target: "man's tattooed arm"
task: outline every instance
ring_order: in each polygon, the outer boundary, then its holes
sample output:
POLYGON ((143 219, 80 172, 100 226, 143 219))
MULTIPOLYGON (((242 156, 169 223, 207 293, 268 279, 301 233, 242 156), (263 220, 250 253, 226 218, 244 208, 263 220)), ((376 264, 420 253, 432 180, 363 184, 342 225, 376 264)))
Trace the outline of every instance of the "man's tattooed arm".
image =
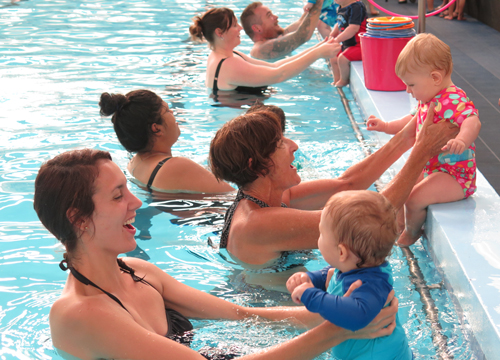
POLYGON ((275 39, 266 40, 263 44, 260 44, 258 52, 253 56, 263 59, 271 59, 284 56, 288 54, 303 44, 310 39, 317 25, 321 11, 323 0, 317 0, 316 4, 312 7, 296 31, 288 33, 275 39))

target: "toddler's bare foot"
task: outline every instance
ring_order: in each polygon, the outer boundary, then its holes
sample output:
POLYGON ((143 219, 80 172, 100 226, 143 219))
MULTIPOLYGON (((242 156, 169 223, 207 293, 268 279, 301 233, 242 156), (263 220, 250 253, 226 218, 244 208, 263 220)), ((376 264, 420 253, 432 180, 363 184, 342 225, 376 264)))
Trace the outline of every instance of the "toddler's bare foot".
POLYGON ((408 247, 412 245, 419 239, 423 232, 424 231, 420 231, 415 237, 410 236, 410 235, 405 229, 400 236, 397 242, 397 245, 401 247, 408 247))
POLYGON ((341 79, 342 80, 337 81, 335 84, 336 87, 340 87, 340 88, 345 86, 349 84, 349 81, 345 81, 341 79))

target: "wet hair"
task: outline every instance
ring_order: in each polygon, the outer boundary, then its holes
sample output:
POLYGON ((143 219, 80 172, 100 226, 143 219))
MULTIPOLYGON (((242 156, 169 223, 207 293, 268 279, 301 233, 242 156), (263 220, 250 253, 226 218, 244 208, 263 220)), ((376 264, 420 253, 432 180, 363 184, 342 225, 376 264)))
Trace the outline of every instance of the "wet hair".
POLYGON ((114 129, 119 141, 126 150, 130 152, 141 152, 150 150, 153 145, 153 136, 155 132, 152 129, 152 124, 157 124, 161 125, 163 121, 162 117, 163 101, 158 95, 151 91, 147 90, 137 90, 129 92, 125 95, 119 94, 102 93, 99 104, 100 108, 100 115, 107 116, 113 115, 111 119, 114 129))
POLYGON ((453 64, 451 52, 449 46, 432 34, 423 33, 416 36, 408 42, 399 55, 396 63, 395 70, 396 74, 400 77, 405 75, 408 71, 416 71, 420 68, 424 67, 429 68, 433 71, 438 70, 443 71, 447 75, 451 75, 453 68, 453 64))
POLYGON ((282 134, 280 121, 274 113, 267 111, 259 111, 253 113, 241 115, 226 123, 222 128, 218 130, 210 145, 209 159, 211 170, 217 179, 229 181, 234 183, 241 188, 257 179, 259 175, 266 176, 273 165, 270 157, 276 150, 282 138, 282 134))
POLYGON ((262 6, 262 2, 253 2, 246 7, 242 13, 240 17, 240 21, 245 32, 253 40, 254 32, 252 26, 255 24, 261 24, 261 19, 255 15, 255 11, 258 7, 262 6))
POLYGON ((233 26, 236 20, 233 10, 223 7, 221 8, 214 8, 207 11, 201 16, 196 16, 192 19, 194 23, 190 26, 189 31, 193 40, 203 40, 204 37, 212 47, 216 39, 214 35, 217 28, 221 29, 223 33, 233 26))
POLYGON ((343 244, 361 260, 356 264, 358 268, 378 266, 382 264, 390 253, 399 235, 396 222, 396 211, 390 202, 382 195, 373 191, 363 190, 361 191, 343 191, 332 196, 325 207, 322 221, 327 221, 327 226, 331 229, 339 244, 343 244))
POLYGON ((265 110, 270 111, 277 115, 281 123, 281 128, 283 133, 285 132, 286 122, 286 117, 284 112, 280 107, 273 105, 266 105, 259 100, 256 100, 254 104, 246 111, 247 114, 259 111, 265 110))
POLYGON ((42 224, 65 246, 67 253, 65 257, 75 251, 78 239, 81 234, 78 226, 83 221, 90 221, 95 207, 92 197, 95 192, 95 181, 99 175, 98 166, 98 160, 113 160, 108 152, 92 149, 82 149, 65 152, 44 163, 41 167, 35 181, 34 208, 42 224))

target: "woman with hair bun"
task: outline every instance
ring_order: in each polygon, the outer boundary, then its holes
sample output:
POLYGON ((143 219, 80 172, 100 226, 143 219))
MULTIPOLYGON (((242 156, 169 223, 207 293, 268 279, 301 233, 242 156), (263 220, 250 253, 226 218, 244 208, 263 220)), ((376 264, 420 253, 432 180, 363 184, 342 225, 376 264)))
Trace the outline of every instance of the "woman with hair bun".
POLYGON ((214 96, 220 91, 255 92, 256 89, 282 82, 299 74, 315 61, 320 58, 333 58, 339 51, 341 46, 332 39, 326 39, 322 42, 294 56, 272 63, 254 59, 238 51, 234 51, 235 47, 240 44, 240 32, 242 28, 239 24, 232 10, 225 8, 213 8, 202 15, 194 18, 189 30, 194 40, 208 40, 211 51, 207 61, 206 86, 211 89, 214 96))
POLYGON ((216 180, 212 173, 200 165, 185 157, 173 157, 171 149, 178 139, 180 130, 172 111, 164 101, 154 92, 147 90, 134 90, 125 95, 119 94, 102 93, 99 104, 101 116, 110 116, 118 139, 126 150, 135 154, 127 167, 130 173, 138 182, 149 190, 175 192, 218 193, 229 192, 235 190, 225 182, 216 180))

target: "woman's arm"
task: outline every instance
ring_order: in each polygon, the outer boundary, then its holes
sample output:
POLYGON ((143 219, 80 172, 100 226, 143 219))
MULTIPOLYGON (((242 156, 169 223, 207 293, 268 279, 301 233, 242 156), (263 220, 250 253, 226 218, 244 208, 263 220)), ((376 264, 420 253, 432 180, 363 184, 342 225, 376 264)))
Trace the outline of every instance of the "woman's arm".
POLYGON ((250 57, 239 51, 235 51, 245 60, 253 64, 258 65, 266 66, 276 68, 284 64, 294 61, 301 56, 305 55, 306 53, 310 52, 318 47, 328 40, 326 37, 324 40, 312 46, 298 54, 280 60, 272 63, 250 57))
MULTIPOLYGON (((55 347, 81 359, 109 358, 146 360, 153 359, 175 359, 200 360, 205 359, 196 352, 167 338, 163 335, 142 326, 126 311, 108 300, 102 301, 103 297, 81 298, 77 297, 67 298, 63 295, 52 307, 50 315, 50 324, 53 343, 55 347)), ((148 281, 160 289, 166 303, 185 303, 177 309, 183 309, 192 314, 210 315, 210 318, 240 319, 250 316, 262 316, 271 320, 279 320, 295 318, 300 322, 310 324, 318 319, 312 316, 303 308, 244 308, 189 287, 177 281, 152 264, 136 258, 125 258, 126 263, 135 268, 137 275, 142 276, 147 275, 148 281), (185 299, 178 299, 179 295, 187 295, 185 299)), ((283 358, 300 360, 309 359, 349 338, 360 337, 375 337, 391 334, 393 327, 383 328, 394 321, 394 306, 390 306, 389 311, 384 310, 370 326, 354 334, 326 322, 317 327, 289 341, 253 355, 248 355, 241 358, 258 360, 283 358)))
MULTIPOLYGON (((413 119, 397 134, 388 141, 384 146, 374 153, 348 169, 337 179, 316 180, 302 183, 290 189, 287 196, 292 207, 302 209, 321 209, 326 203, 330 196, 340 191, 366 189, 377 179, 404 153, 415 143, 415 125, 413 119)), ((419 133, 418 140, 409 158, 401 170, 382 192, 397 209, 403 205, 412 189, 426 162, 433 156, 438 154, 449 139, 454 137, 458 132, 458 128, 449 123, 432 124, 434 114, 433 107, 428 113, 425 124, 419 133)))
POLYGON ((238 56, 233 56, 225 60, 223 70, 219 77, 219 82, 225 83, 231 86, 262 86, 282 82, 299 74, 320 57, 330 58, 336 55, 340 49, 340 45, 331 39, 329 41, 323 42, 318 46, 309 51, 304 51, 292 60, 285 63, 275 68, 270 66, 256 65, 243 59, 238 56))
POLYGON ((206 193, 220 193, 233 191, 236 190, 227 183, 223 181, 218 181, 210 171, 197 163, 187 158, 181 157, 173 157, 159 170, 154 182, 154 186, 161 189, 172 189, 192 191, 206 193))
POLYGON ((287 196, 291 207, 301 209, 322 209, 325 205, 328 199, 335 193, 346 190, 357 190, 366 189, 372 184, 403 154, 411 147, 413 140, 408 137, 406 133, 401 132, 394 137, 377 151, 356 164, 353 165, 342 174, 339 178, 308 181, 291 188, 287 196))

